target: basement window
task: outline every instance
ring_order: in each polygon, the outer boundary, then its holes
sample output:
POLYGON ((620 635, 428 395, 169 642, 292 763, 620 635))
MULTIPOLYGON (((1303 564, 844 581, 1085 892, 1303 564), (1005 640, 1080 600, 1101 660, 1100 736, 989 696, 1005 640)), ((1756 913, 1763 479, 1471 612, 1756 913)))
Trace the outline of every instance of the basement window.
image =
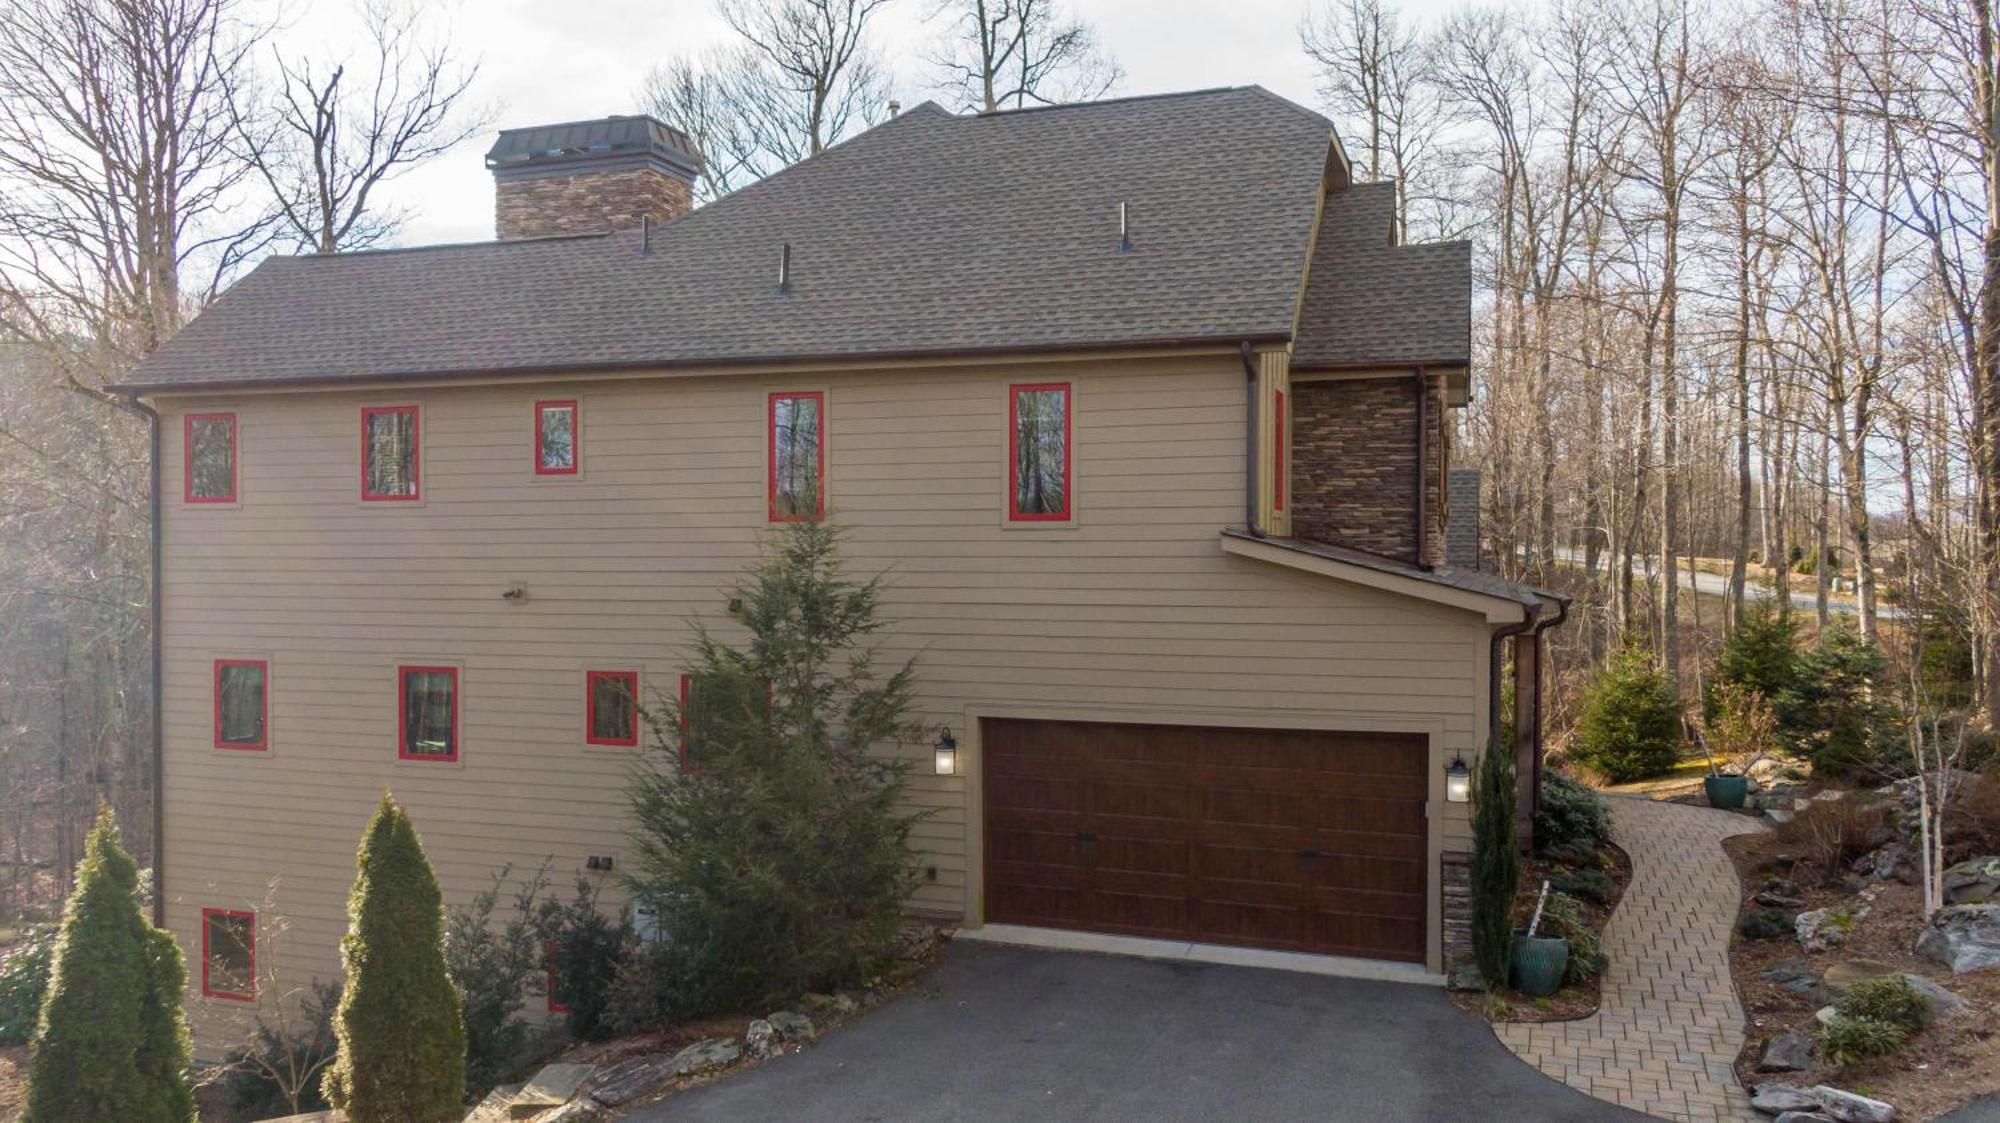
POLYGON ((572 400, 562 401, 543 401, 535 403, 535 470, 538 475, 575 475, 579 469, 580 435, 578 402, 572 400))
POLYGON ((1014 521, 1068 521, 1072 516, 1071 429, 1071 389, 1068 383, 1021 384, 1010 387, 1009 450, 1010 471, 1009 518, 1014 521))
POLYGON ((592 745, 631 747, 638 745, 638 674, 634 671, 589 671, 586 675, 587 694, 586 741, 592 745))
POLYGON ((399 759, 456 761, 459 756, 458 722, 459 714, 458 669, 450 666, 398 666, 399 759))
POLYGON ((231 503, 236 500, 237 466, 237 422, 235 413, 201 413, 184 415, 184 501, 188 503, 231 503))
POLYGON ((362 499, 370 501, 410 501, 420 498, 419 418, 417 405, 368 407, 362 409, 362 499))
POLYGON ((769 398, 768 439, 770 454, 768 490, 770 522, 814 521, 824 516, 824 393, 817 391, 772 393, 769 398))
POLYGON ((260 751, 268 749, 268 663, 261 660, 219 659, 214 662, 214 747, 221 749, 260 751))
POLYGON ((225 909, 202 909, 202 992, 204 996, 250 1002, 256 997, 255 954, 255 916, 253 912, 225 909))

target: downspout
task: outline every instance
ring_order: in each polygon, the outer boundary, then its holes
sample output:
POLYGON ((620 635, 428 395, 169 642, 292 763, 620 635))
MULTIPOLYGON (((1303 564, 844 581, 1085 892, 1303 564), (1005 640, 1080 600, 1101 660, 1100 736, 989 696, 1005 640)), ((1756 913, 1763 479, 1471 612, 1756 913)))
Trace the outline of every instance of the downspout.
POLYGON ((1426 368, 1418 367, 1415 373, 1417 398, 1416 409, 1416 446, 1417 454, 1414 510, 1415 514, 1415 564, 1426 570, 1433 568, 1427 561, 1425 547, 1428 536, 1427 507, 1429 445, 1428 424, 1428 378, 1426 368))
POLYGON ((1511 747, 1511 739, 1505 737, 1501 719, 1503 648, 1505 641, 1527 631, 1536 624, 1541 612, 1541 603, 1538 599, 1534 604, 1524 606, 1524 616, 1521 621, 1498 628, 1492 633, 1489 666, 1489 717, 1490 731, 1488 747, 1489 751, 1505 742, 1511 747))
POLYGON ((162 640, 163 555, 161 454, 162 434, 160 414, 154 408, 140 401, 135 393, 126 396, 127 406, 149 419, 150 615, 151 647, 152 813, 153 924, 166 927, 164 796, 163 754, 162 640))
POLYGON ((1259 444, 1258 440, 1260 416, 1258 386, 1258 375, 1251 342, 1245 341, 1240 344, 1240 354, 1246 376, 1246 477, 1245 500, 1246 529, 1256 539, 1264 539, 1269 536, 1259 523, 1258 492, 1259 444))
MULTIPOLYGON (((1545 696, 1549 671, 1546 650, 1537 650, 1537 686, 1538 690, 1533 738, 1532 812, 1540 809, 1542 786, 1543 752, 1543 722, 1540 708, 1541 696, 1545 696)), ((1544 633, 1563 624, 1566 620, 1570 606, 1569 599, 1557 599, 1558 610, 1554 617, 1535 624, 1532 635, 1539 648, 1544 633)))

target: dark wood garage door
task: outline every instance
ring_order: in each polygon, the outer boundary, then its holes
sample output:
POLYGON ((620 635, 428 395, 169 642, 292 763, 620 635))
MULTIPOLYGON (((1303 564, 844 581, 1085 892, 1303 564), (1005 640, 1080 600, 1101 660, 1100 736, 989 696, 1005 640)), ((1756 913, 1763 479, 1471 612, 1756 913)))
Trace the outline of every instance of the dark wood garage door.
POLYGON ((988 719, 983 722, 986 917, 993 922, 1420 962, 1425 955, 1427 753, 1423 736, 988 719))

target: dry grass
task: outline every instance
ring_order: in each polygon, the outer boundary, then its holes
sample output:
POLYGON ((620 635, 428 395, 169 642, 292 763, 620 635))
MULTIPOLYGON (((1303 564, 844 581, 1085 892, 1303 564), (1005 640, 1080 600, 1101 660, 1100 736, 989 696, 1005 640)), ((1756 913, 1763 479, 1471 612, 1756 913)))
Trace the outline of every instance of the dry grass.
POLYGON ((1870 804, 1857 794, 1834 800, 1816 801, 1774 832, 1777 845, 1799 856, 1799 874, 1808 874, 1822 883, 1830 883, 1845 875, 1852 862, 1889 841, 1892 836, 1884 808, 1870 804))
POLYGON ((26 1076, 27 1050, 25 1046, 0 1049, 0 1120, 16 1120, 24 1113, 26 1102, 26 1076))

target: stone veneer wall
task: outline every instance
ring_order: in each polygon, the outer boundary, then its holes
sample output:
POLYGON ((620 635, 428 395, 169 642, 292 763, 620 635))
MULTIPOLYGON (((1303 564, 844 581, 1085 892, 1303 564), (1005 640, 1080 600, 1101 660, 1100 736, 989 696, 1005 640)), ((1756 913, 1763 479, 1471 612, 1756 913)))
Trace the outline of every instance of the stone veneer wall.
POLYGON ((1292 388, 1292 523, 1294 537, 1349 547, 1392 558, 1438 564, 1443 561, 1446 506, 1440 475, 1448 460, 1446 412, 1441 378, 1429 379, 1429 436, 1426 558, 1415 558, 1416 387, 1413 375, 1365 379, 1294 380, 1292 388))
POLYGON ((1470 928, 1472 909, 1470 878, 1470 854, 1459 852, 1446 852, 1441 855, 1440 883, 1442 894, 1441 903, 1443 968, 1448 980, 1460 975, 1475 964, 1470 928))
POLYGON ((496 234, 502 240, 604 232, 637 227, 645 215, 659 223, 687 213, 692 209, 692 183, 653 168, 638 168, 504 179, 496 182, 496 234))

